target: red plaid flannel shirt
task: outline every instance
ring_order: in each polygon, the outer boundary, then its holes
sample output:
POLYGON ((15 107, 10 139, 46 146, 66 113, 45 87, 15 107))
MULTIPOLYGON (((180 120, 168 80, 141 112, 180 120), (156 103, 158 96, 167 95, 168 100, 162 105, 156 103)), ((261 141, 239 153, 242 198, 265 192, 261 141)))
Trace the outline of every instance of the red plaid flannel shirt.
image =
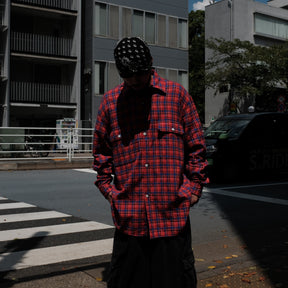
POLYGON ((194 103, 187 91, 179 84, 163 79, 154 71, 151 81, 151 86, 143 93, 132 93, 122 84, 105 94, 99 109, 94 134, 93 152, 94 158, 94 169, 98 174, 95 183, 103 195, 107 198, 109 193, 112 193, 112 215, 116 228, 127 234, 134 236, 149 236, 153 238, 175 236, 184 226, 189 215, 191 194, 201 197, 202 185, 208 182, 204 170, 207 164, 205 158, 205 144, 202 129, 194 103))

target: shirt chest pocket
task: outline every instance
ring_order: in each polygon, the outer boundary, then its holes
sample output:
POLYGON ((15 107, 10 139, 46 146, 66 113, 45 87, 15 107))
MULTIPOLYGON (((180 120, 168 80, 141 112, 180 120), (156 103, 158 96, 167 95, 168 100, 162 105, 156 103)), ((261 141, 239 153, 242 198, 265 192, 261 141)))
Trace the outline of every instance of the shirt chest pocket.
POLYGON ((134 162, 137 158, 139 150, 139 147, 137 139, 129 139, 129 141, 128 142, 126 138, 124 139, 125 136, 122 135, 120 129, 116 129, 111 132, 110 137, 110 141, 112 149, 113 156, 113 160, 115 167, 124 165, 128 163, 134 162))
POLYGON ((182 160, 184 159, 184 131, 183 127, 180 123, 174 122, 162 122, 158 123, 158 138, 159 144, 161 151, 164 151, 164 157, 167 158, 182 160))

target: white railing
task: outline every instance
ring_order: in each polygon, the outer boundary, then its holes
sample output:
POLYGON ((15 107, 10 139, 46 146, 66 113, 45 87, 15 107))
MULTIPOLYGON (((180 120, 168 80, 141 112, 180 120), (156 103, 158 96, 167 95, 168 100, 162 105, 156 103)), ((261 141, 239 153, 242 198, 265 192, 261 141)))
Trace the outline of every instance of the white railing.
POLYGON ((70 57, 76 55, 71 55, 72 47, 72 39, 68 38, 61 37, 57 37, 46 35, 42 35, 12 31, 11 34, 11 50, 29 53, 33 53, 45 55, 62 56, 70 57))
POLYGON ((93 128, 64 128, 22 127, 0 127, 0 161, 18 160, 45 159, 67 159, 70 163, 74 158, 92 159, 93 128))
POLYGON ((73 0, 17 0, 16 2, 20 3, 43 6, 46 7, 54 7, 62 9, 66 9, 68 10, 72 9, 73 4, 73 0))
POLYGON ((10 101, 19 102, 45 103, 64 104, 71 104, 71 98, 72 86, 70 85, 49 84, 45 83, 25 82, 19 82, 11 81, 11 96, 10 101))

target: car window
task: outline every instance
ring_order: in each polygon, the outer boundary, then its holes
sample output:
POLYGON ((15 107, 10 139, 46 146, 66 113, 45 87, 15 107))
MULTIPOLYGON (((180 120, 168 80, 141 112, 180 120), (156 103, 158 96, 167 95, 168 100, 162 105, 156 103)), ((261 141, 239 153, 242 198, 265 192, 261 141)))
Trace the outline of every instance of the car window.
POLYGON ((238 137, 251 120, 249 119, 234 119, 229 118, 225 119, 221 119, 217 120, 209 126, 206 130, 204 134, 205 138, 216 139, 218 139, 221 134, 226 133, 228 136, 228 138, 234 138, 238 137))
POLYGON ((256 139, 257 141, 274 142, 286 139, 288 139, 288 117, 282 117, 279 115, 264 115, 260 117, 257 117, 250 123, 245 131, 245 137, 252 139, 256 139))

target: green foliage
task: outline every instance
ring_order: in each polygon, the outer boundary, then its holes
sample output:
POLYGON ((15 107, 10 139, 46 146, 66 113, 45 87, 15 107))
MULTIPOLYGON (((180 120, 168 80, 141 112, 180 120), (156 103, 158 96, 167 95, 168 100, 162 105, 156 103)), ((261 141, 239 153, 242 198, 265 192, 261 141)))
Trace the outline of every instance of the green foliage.
POLYGON ((248 41, 241 41, 238 39, 231 41, 226 41, 223 39, 210 39, 206 41, 206 46, 210 49, 211 53, 209 59, 206 63, 206 76, 205 74, 206 87, 211 87, 215 89, 216 93, 225 85, 229 84, 230 88, 230 101, 237 105, 246 101, 259 101, 266 111, 270 104, 268 95, 274 95, 277 86, 288 84, 287 77, 288 47, 287 43, 284 45, 280 45, 271 47, 257 46, 248 41))
POLYGON ((205 83, 205 26, 205 12, 199 10, 197 11, 191 11, 189 14, 189 92, 193 99, 196 105, 200 118, 203 123, 204 119, 205 83))

